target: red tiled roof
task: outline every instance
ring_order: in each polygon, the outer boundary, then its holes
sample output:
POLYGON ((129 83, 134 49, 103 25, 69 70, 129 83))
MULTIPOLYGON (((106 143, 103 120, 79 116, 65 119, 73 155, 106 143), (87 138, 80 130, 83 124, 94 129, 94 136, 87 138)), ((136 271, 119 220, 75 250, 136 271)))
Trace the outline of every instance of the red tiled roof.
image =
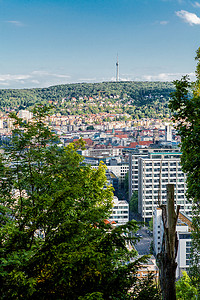
POLYGON ((147 145, 148 146, 154 142, 150 141, 139 141, 139 145, 147 145))
POLYGON ((116 224, 116 222, 114 221, 110 221, 106 219, 105 218, 104 222, 106 225, 109 224, 116 224))
POLYGON ((136 146, 139 146, 137 145, 142 146, 148 146, 154 142, 150 141, 139 141, 139 143, 137 142, 132 142, 130 143, 128 148, 136 148, 136 146))
POLYGON ((113 146, 113 148, 120 148, 118 149, 130 148, 126 146, 122 146, 118 145, 120 146, 113 146))
POLYGON ((122 134, 120 135, 116 135, 114 136, 121 139, 124 138, 128 138, 128 135, 126 134, 122 134))
POLYGON ((106 225, 111 223, 106 219, 105 218, 104 222, 106 225))
POLYGON ((93 141, 89 138, 87 139, 82 139, 89 145, 93 145, 93 141))
MULTIPOLYGON (((83 141, 85 141, 87 145, 93 145, 93 141, 89 138, 87 139, 83 139, 83 141)), ((73 139, 73 142, 75 142, 79 140, 80 139, 73 139)))
POLYGON ((138 144, 138 142, 132 142, 129 144, 129 148, 136 148, 136 147, 138 144))

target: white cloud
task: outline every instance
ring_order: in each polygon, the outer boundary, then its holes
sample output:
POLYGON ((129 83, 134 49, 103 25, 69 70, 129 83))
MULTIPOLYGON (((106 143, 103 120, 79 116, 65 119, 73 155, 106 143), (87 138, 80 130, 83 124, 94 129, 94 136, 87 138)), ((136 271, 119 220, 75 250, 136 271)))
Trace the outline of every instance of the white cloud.
POLYGON ((195 80, 195 73, 159 73, 161 74, 153 75, 143 75, 141 80, 152 81, 171 81, 179 79, 181 79, 181 77, 185 75, 190 75, 188 76, 192 79, 190 80, 195 80))
POLYGON ((0 89, 2 86, 2 88, 6 86, 12 88, 19 88, 38 87, 47 87, 51 85, 53 85, 69 83, 70 76, 65 74, 53 73, 45 71, 40 71, 36 70, 38 71, 34 71, 27 74, 0 74, 0 89))
POLYGON ((8 82, 1 82, 0 85, 3 87, 7 86, 5 87, 9 86, 9 83, 8 82))
MULTIPOLYGON (((138 75, 132 74, 121 74, 120 79, 120 81, 170 81, 179 80, 185 75, 189 75, 190 79, 193 81, 195 81, 195 73, 190 72, 186 73, 167 73, 149 74, 138 75)), ((111 78, 106 80, 112 81, 116 81, 116 78, 114 77, 111 78)))
POLYGON ((97 82, 97 81, 96 77, 92 78, 80 78, 79 77, 78 82, 97 82))
POLYGON ((200 19, 196 14, 188 12, 184 10, 180 10, 182 11, 177 11, 176 14, 178 17, 182 18, 185 22, 190 24, 191 25, 200 25, 200 19))
POLYGON ((31 82, 37 85, 40 83, 38 80, 31 80, 31 82))
POLYGON ((21 21, 13 20, 9 20, 11 21, 6 21, 6 23, 9 23, 19 27, 24 26, 24 25, 21 21))
POLYGON ((60 74, 56 74, 53 73, 49 75, 52 76, 59 78, 70 78, 70 76, 68 75, 60 74))
POLYGON ((57 74, 45 71, 33 71, 31 74, 35 76, 35 75, 38 76, 42 77, 47 76, 61 78, 70 78, 70 77, 69 75, 61 74, 57 74))
MULTIPOLYGON (((35 70, 27 74, 0 74, 0 88, 42 88, 51 86, 55 85, 72 83, 77 82, 93 82, 112 81, 116 81, 116 77, 109 78, 83 77, 78 79, 65 74, 53 73, 46 71, 35 70)), ((181 79, 182 76, 188 74, 193 82, 195 79, 195 73, 163 73, 153 74, 149 73, 149 74, 140 75, 132 74, 120 74, 120 81, 172 81, 177 79, 181 79)))
POLYGON ((191 5, 193 5, 193 7, 196 7, 200 8, 200 3, 199 2, 195 2, 191 5))
POLYGON ((50 74, 46 71, 43 71, 37 70, 35 72, 34 70, 31 74, 33 75, 40 76, 46 76, 50 74))
POLYGON ((0 81, 3 82, 8 81, 6 82, 11 81, 18 81, 28 79, 32 76, 28 75, 18 75, 4 74, 5 75, 0 75, 0 81))
POLYGON ((170 22, 166 21, 160 21, 160 24, 162 25, 166 25, 170 22))

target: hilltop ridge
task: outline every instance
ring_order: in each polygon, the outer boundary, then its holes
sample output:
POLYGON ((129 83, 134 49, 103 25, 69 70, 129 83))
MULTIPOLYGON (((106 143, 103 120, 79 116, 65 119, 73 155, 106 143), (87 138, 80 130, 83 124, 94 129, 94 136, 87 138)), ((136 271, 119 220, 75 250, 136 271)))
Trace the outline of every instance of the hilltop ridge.
POLYGON ((146 117, 169 117, 168 102, 170 97, 170 93, 174 91, 174 85, 170 82, 156 82, 128 81, 126 82, 113 82, 91 83, 80 83, 57 85, 46 88, 18 89, 0 89, 0 108, 2 112, 11 111, 17 111, 20 109, 31 109, 36 103, 47 104, 51 104, 56 106, 56 112, 63 115, 75 114, 79 115, 86 114, 96 114, 100 112, 107 112, 119 114, 127 114, 133 117, 139 118, 146 117))

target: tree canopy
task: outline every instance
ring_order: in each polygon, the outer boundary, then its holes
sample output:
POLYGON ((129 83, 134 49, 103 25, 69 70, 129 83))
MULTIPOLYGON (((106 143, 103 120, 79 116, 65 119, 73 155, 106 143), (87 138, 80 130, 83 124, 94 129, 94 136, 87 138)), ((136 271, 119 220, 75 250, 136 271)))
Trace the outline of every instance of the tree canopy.
POLYGON ((189 300, 187 299, 196 300, 197 298, 197 293, 198 293, 197 289, 193 286, 191 278, 188 275, 186 271, 183 271, 182 276, 176 283, 176 295, 178 300, 189 300))
MULTIPOLYGON (((113 82, 91 83, 78 83, 53 86, 46 88, 20 89, 0 89, 0 110, 6 112, 10 110, 16 112, 21 109, 32 109, 37 104, 52 104, 56 106, 56 113, 59 113, 63 115, 80 115, 97 114, 101 112, 105 112, 119 114, 128 114, 134 118, 153 117, 168 117, 169 115, 168 102, 170 97, 170 93, 174 90, 173 84, 169 82, 138 82, 128 81, 126 82, 113 82)), ((124 116, 119 116, 118 118, 126 119, 128 117, 124 116)))
POLYGON ((101 164, 97 170, 83 164, 83 158, 75 151, 83 145, 81 141, 64 148, 58 146, 58 140, 44 121, 49 109, 39 106, 34 111, 34 118, 28 124, 14 115, 15 121, 11 139, 9 145, 5 144, 4 151, 1 157, 0 172, 1 177, 0 186, 0 293, 2 299, 116 299, 158 299, 159 295, 151 276, 143 280, 139 280, 136 273, 141 264, 145 261, 146 257, 138 258, 135 249, 129 251, 128 246, 131 240, 134 244, 135 238, 129 233, 138 229, 137 224, 133 221, 122 226, 114 227, 106 221, 109 217, 112 206, 112 187, 107 185, 104 165, 101 164))
POLYGON ((192 258, 193 268, 192 268, 194 277, 199 281, 198 284, 200 288, 200 259, 199 255, 200 251, 200 203, 199 201, 200 197, 200 145, 199 141, 200 139, 200 92, 199 94, 200 86, 200 47, 197 51, 196 61, 197 59, 197 67, 196 71, 197 79, 195 83, 191 83, 188 76, 185 76, 179 81, 174 82, 176 89, 172 96, 169 106, 173 114, 173 118, 177 129, 181 137, 181 153, 182 151, 181 163, 183 172, 187 174, 187 197, 193 204, 193 216, 192 220, 194 229, 193 234, 193 256, 192 258))

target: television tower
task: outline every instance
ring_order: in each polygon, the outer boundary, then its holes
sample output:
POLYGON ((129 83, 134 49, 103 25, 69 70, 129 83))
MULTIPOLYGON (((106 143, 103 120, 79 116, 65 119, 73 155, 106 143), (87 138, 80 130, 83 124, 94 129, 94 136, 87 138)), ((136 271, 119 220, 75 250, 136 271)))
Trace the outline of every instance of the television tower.
POLYGON ((119 64, 118 59, 118 55, 117 53, 117 57, 116 68, 116 82, 120 81, 119 80, 119 64))

